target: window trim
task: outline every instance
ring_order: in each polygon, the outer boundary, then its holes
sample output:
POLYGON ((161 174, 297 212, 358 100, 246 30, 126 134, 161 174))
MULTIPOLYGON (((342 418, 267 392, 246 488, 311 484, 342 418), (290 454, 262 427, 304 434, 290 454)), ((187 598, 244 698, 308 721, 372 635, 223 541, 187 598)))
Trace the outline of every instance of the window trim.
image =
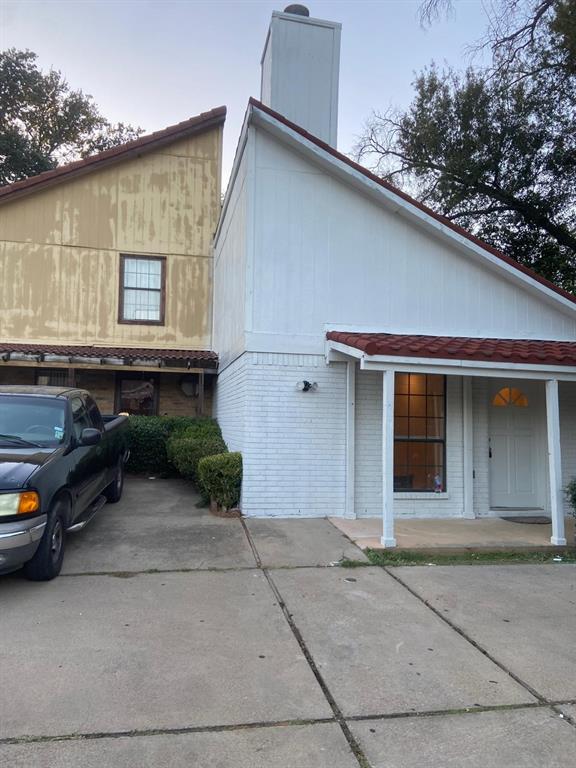
MULTIPOLYGON (((417 496, 424 494, 434 497, 448 497, 447 458, 447 433, 448 419, 447 396, 447 376, 442 374, 443 381, 443 390, 444 414, 443 418, 444 424, 444 438, 410 438, 402 437, 396 438, 395 433, 393 440, 394 444, 402 442, 408 443, 413 442, 417 442, 435 444, 441 443, 443 447, 442 455, 443 469, 443 486, 441 491, 435 491, 428 489, 424 489, 420 490, 412 488, 401 489, 393 488, 393 493, 403 497, 406 494, 413 494, 417 496)), ((426 376, 439 374, 421 374, 416 371, 409 371, 408 374, 421 375, 426 376)), ((395 466, 393 469, 393 478, 395 482, 395 466)))
MULTIPOLYGON (((152 325, 161 326, 165 325, 166 285, 166 257, 157 255, 148 255, 128 253, 120 253, 119 278, 118 324, 141 325, 152 325), (125 288, 124 284, 125 268, 125 263, 127 259, 135 259, 161 262, 160 312, 160 320, 148 320, 138 319, 132 320, 124 318, 124 294, 125 288)), ((145 290, 156 291, 156 289, 140 289, 145 290)))

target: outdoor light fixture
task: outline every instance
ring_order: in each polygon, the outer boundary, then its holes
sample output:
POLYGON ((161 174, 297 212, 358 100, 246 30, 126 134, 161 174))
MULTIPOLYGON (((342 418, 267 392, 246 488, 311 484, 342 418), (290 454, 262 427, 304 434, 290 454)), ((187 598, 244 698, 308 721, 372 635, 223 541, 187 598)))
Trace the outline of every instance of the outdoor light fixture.
POLYGON ((304 392, 315 391, 318 389, 318 385, 315 381, 314 383, 305 380, 297 383, 297 387, 299 390, 304 392))

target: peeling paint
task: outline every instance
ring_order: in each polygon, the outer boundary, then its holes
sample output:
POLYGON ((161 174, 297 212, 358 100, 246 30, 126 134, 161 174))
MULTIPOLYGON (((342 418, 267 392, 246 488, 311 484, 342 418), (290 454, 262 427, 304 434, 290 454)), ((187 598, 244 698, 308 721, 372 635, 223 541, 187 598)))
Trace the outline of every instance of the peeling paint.
POLYGON ((221 128, 178 142, 157 152, 105 168, 0 206, 0 336, 16 340, 138 345, 163 344, 209 347, 211 342, 211 238, 217 222, 220 186, 219 174, 222 132, 221 128), (125 325, 117 323, 120 253, 164 255, 167 259, 166 326, 125 325))

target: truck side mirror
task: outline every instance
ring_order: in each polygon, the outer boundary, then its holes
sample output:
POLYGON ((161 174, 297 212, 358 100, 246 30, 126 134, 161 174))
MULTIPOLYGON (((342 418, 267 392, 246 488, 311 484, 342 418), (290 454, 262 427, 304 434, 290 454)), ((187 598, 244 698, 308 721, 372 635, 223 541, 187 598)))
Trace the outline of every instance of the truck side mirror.
POLYGON ((92 428, 86 428, 82 430, 79 442, 81 446, 91 446, 95 445, 100 442, 101 438, 101 433, 99 430, 92 428))

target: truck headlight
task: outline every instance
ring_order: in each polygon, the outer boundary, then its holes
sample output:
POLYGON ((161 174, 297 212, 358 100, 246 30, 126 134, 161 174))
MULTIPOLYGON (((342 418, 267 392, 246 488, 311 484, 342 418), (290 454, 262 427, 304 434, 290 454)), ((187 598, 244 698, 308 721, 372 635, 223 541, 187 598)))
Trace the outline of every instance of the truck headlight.
POLYGON ((28 514, 40 510, 40 500, 38 494, 34 491, 27 491, 25 492, 0 494, 0 516, 7 516, 21 514, 28 514))

